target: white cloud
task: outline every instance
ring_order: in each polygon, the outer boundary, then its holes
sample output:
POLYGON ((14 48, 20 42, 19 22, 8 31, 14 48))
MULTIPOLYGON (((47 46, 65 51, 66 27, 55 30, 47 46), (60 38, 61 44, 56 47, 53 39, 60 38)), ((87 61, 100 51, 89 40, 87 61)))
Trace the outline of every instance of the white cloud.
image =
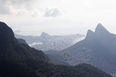
POLYGON ((14 9, 11 5, 10 12, 11 14, 16 15, 26 15, 30 16, 28 15, 33 16, 37 16, 41 15, 40 11, 37 9, 33 9, 29 10, 25 8, 18 9, 14 9))
POLYGON ((88 10, 92 9, 92 2, 90 1, 86 1, 88 2, 84 2, 83 5, 83 9, 88 10))
POLYGON ((50 17, 48 16, 55 17, 63 14, 63 11, 57 7, 50 8, 48 7, 46 8, 45 17, 50 17))
POLYGON ((37 0, 0 0, 0 14, 2 15, 3 14, 16 15, 27 15, 36 16, 40 15, 40 13, 38 9, 33 7, 32 6, 34 2, 37 2, 37 0))
POLYGON ((7 4, 5 3, 9 3, 15 5, 19 5, 23 4, 27 5, 34 4, 32 3, 38 1, 36 0, 0 0, 0 3, 7 4))
MULTIPOLYGON (((4 21, 15 30, 21 30, 20 34, 21 32, 23 35, 26 29, 27 33, 25 34, 38 34, 42 32, 43 31, 48 32, 52 34, 61 34, 64 32, 65 34, 72 33, 70 32, 75 33, 79 31, 79 33, 81 32, 85 32, 87 29, 92 27, 93 30, 98 23, 100 22, 105 25, 109 25, 113 24, 113 26, 116 26, 115 19, 116 21, 116 4, 115 6, 116 1, 114 0, 0 0, 0 20, 3 21, 4 21), (82 26, 79 25, 81 24, 75 24, 74 22, 80 22, 87 23, 82 26), (73 23, 70 23, 72 22, 61 20, 63 19, 73 21, 73 23), (51 6, 49 7, 45 8, 47 7, 45 6, 51 6), (38 33, 35 31, 39 31, 38 33), (93 25, 94 25, 95 25, 94 28, 93 25), (82 29, 79 28, 82 27, 82 29), (91 24, 88 23, 93 23, 91 24), (90 25, 86 25, 88 24, 90 25), (57 7, 54 7, 55 6, 57 7), (64 13, 66 14, 63 14, 64 13), (78 26, 80 27, 77 27, 78 26)), ((113 29, 115 29, 114 27, 113 29)))
POLYGON ((9 14, 10 12, 10 8, 9 8, 7 3, 5 3, 5 4, 0 1, 0 14, 9 14))

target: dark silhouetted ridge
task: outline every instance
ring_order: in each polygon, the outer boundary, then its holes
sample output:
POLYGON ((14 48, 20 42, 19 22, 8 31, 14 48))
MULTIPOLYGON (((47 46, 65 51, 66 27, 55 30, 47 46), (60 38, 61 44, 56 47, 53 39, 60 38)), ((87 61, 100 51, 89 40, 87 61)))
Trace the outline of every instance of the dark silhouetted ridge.
POLYGON ((103 35, 109 33, 109 31, 104 28, 106 27, 103 27, 103 25, 99 23, 96 28, 95 30, 95 34, 99 35, 103 35))
POLYGON ((27 43, 23 40, 17 40, 14 36, 14 34, 11 28, 6 25, 5 23, 1 22, 0 23, 0 60, 6 60, 10 61, 15 60, 19 60, 34 59, 38 60, 42 61, 40 60, 45 61, 49 61, 48 57, 41 51, 40 50, 36 50, 30 47, 26 44, 24 43, 27 43), (22 43, 24 44, 21 44, 22 43))
POLYGON ((42 51, 38 50, 35 49, 30 47, 26 44, 25 45, 25 41, 21 39, 20 41, 16 39, 15 40, 14 34, 11 28, 8 27, 5 23, 1 22, 0 23, 0 77, 110 77, 112 76, 108 74, 89 64, 84 64, 77 66, 68 66, 58 65, 54 65, 51 63, 50 62, 48 58, 42 51))
POLYGON ((5 43, 16 41, 15 36, 14 38, 14 34, 11 28, 7 26, 4 22, 0 22, 0 44, 4 44, 2 43, 7 44, 5 43))
POLYGON ((78 42, 74 45, 66 49, 61 51, 60 54, 67 53, 72 55, 71 60, 66 62, 70 63, 68 64, 73 64, 75 65, 81 63, 88 63, 92 64, 109 73, 116 73, 115 69, 116 70, 115 64, 116 66, 116 59, 115 61, 116 57, 116 35, 111 33, 104 28, 106 27, 101 26, 103 25, 99 23, 96 28, 95 31, 95 32, 90 31, 92 30, 88 30, 87 34, 85 39, 79 42, 78 42))
POLYGON ((96 32, 94 32, 90 30, 88 30, 86 37, 86 39, 96 38, 101 39, 102 38, 103 39, 105 37, 109 37, 110 33, 110 32, 105 29, 105 27, 102 27, 104 26, 100 23, 99 23, 96 28, 95 31, 96 32))
POLYGON ((86 37, 86 39, 93 38, 94 34, 94 32, 90 30, 88 30, 86 37))

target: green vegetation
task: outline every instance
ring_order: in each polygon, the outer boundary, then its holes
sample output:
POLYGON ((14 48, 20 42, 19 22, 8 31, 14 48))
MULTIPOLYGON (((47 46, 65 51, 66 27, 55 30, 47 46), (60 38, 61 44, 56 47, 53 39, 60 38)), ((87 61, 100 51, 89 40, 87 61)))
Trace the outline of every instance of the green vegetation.
POLYGON ((17 38, 16 40, 11 29, 4 23, 0 22, 0 77, 110 77, 112 76, 108 74, 93 66, 89 64, 82 64, 75 66, 57 65, 52 64, 49 60, 49 59, 42 51, 38 50, 35 49, 28 46, 27 44, 23 43, 18 43, 17 38))
POLYGON ((15 62, 8 62, 0 61, 1 65, 0 63, 0 73, 1 77, 112 77, 108 74, 107 74, 99 69, 89 64, 81 64, 76 66, 72 66, 58 65, 54 65, 50 63, 45 62, 45 61, 29 60, 23 60, 25 61, 15 62))
MULTIPOLYGON (((58 65, 55 65, 51 63, 50 62, 47 56, 41 51, 39 51, 33 48, 30 48, 28 45, 24 44, 15 43, 10 46, 15 49, 12 49, 15 51, 15 55, 17 55, 18 59, 11 59, 14 57, 15 58, 15 57, 17 58, 17 57, 12 55, 13 57, 11 58, 10 59, 6 59, 6 58, 2 60, 0 60, 0 76, 3 77, 111 77, 110 75, 93 66, 89 64, 82 64, 75 66, 58 65)), ((9 58, 6 56, 5 56, 5 57, 9 58)))
POLYGON ((66 62, 63 61, 66 59, 61 58, 63 57, 57 54, 47 54, 48 58, 49 56, 50 62, 52 62, 54 64, 67 65, 71 65, 66 62))

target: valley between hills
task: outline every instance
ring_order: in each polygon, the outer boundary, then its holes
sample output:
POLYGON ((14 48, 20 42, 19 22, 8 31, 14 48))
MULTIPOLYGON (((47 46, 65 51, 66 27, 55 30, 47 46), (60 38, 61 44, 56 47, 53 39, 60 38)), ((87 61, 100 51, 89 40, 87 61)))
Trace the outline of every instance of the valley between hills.
POLYGON ((46 54, 41 50, 38 50, 34 48, 29 46, 26 42, 26 41, 20 38, 20 39, 15 38, 14 32, 12 30, 6 23, 2 22, 0 22, 0 77, 113 77, 109 74, 115 74, 115 63, 116 65, 115 58, 115 40, 116 36, 107 31, 101 24, 98 24, 95 32, 92 32, 90 29, 87 33, 87 35, 85 39, 76 43, 73 45, 65 49, 61 50, 60 50, 56 53, 52 53, 50 52, 46 54), (65 57, 64 58, 64 53, 68 53, 70 56, 70 60, 65 57), (57 63, 61 61, 62 65, 57 63), (71 62, 74 65, 72 66, 71 67, 71 62), (55 62, 53 61, 56 60, 55 62))
MULTIPOLYGON (((112 74, 116 74, 116 69, 115 67, 116 63, 115 58, 116 60, 116 51, 115 53, 116 49, 116 35, 111 33, 106 29, 105 28, 102 24, 99 23, 96 28, 94 32, 90 30, 88 30, 86 37, 82 35, 74 35, 70 36, 72 35, 66 37, 66 39, 69 39, 70 41, 70 43, 68 40, 66 41, 68 45, 69 45, 71 46, 64 47, 63 49, 58 47, 57 45, 56 48, 58 48, 58 49, 47 49, 49 50, 45 52, 48 56, 51 62, 55 64, 71 65, 74 66, 82 63, 86 63, 91 64, 108 73, 112 74), (80 37, 85 37, 80 41, 75 41, 78 43, 71 44, 71 45, 69 44, 73 42, 72 41, 73 41, 77 38, 79 38, 80 37), (64 56, 64 53, 68 53, 70 56, 71 57, 64 56), (72 37, 72 40, 70 38, 72 37), (60 49, 62 50, 57 50, 60 49)), ((46 33, 42 33, 40 37, 44 36, 44 39, 49 39, 50 37, 51 36, 46 33)), ((57 42, 60 43, 61 47, 63 47, 62 45, 66 43, 64 43, 57 42)), ((50 43, 47 44, 51 46, 49 47, 53 47, 50 45, 50 43)), ((65 42, 65 41, 61 39, 60 41, 64 41, 65 42)), ((52 41, 47 40, 50 42, 52 41)), ((54 43, 53 46, 55 46, 54 43)), ((59 38, 61 37, 56 37, 59 38)), ((24 39, 26 40, 25 37, 24 39)), ((34 48, 36 48, 35 46, 34 48)))

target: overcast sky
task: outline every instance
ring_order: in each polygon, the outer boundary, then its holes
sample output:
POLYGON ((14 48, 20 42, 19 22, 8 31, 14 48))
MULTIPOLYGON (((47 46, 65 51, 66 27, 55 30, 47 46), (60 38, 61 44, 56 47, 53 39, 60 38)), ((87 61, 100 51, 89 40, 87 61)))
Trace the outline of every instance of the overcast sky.
POLYGON ((87 30, 90 29, 94 31, 98 23, 100 23, 108 30, 112 33, 116 34, 116 1, 114 0, 0 0, 0 21, 2 21, 4 22, 13 29, 13 31, 19 34, 28 35, 38 35, 38 36, 42 33, 40 32, 45 32, 51 35, 62 35, 77 34, 77 33, 86 35, 87 30))

